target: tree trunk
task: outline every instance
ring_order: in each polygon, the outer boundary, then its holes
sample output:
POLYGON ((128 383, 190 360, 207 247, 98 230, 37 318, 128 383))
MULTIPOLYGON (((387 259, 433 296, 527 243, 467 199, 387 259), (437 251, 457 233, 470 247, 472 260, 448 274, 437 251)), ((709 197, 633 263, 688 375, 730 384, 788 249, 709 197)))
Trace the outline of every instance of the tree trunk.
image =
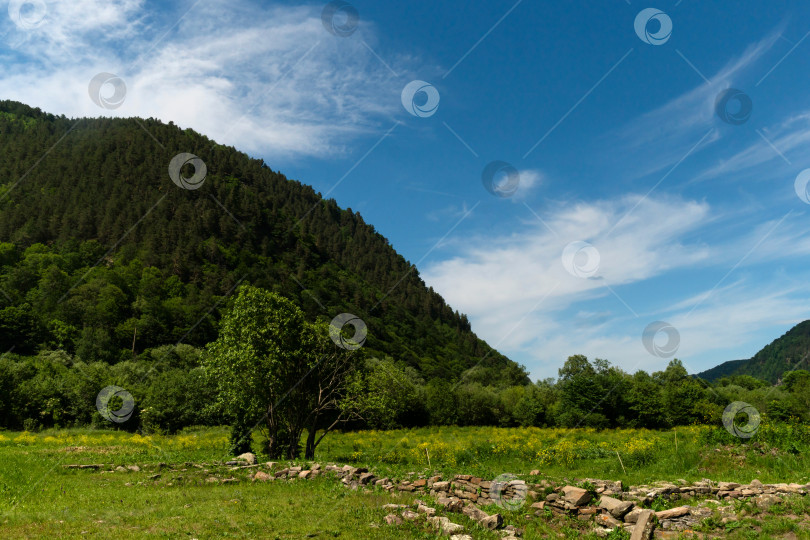
POLYGON ((317 433, 316 424, 313 422, 312 426, 308 430, 308 435, 306 443, 305 454, 305 459, 314 459, 316 442, 316 437, 317 433))

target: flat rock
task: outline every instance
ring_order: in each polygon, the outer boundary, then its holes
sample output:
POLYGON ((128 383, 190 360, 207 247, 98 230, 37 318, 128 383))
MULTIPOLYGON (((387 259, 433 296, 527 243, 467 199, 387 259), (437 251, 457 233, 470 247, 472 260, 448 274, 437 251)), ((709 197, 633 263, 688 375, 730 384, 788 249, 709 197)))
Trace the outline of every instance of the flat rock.
POLYGON ((372 473, 367 472, 365 473, 361 473, 359 477, 359 482, 364 485, 369 483, 373 481, 375 477, 376 476, 372 473))
POLYGON ((611 529, 621 525, 623 523, 618 520, 614 518, 609 514, 601 514, 596 516, 595 520, 597 524, 603 527, 611 529))
POLYGON ((635 508, 627 513, 624 517, 624 522, 627 523, 635 524, 640 516, 644 511, 643 509, 639 508, 635 508))
POLYGON ((501 515, 496 513, 496 514, 491 515, 484 518, 479 521, 479 524, 483 527, 490 530, 494 530, 500 528, 503 524, 503 519, 501 515))
POLYGON ((252 465, 256 464, 257 460, 256 455, 250 452, 248 452, 240 455, 235 459, 247 462, 247 464, 252 465))
POLYGON ((394 514, 387 514, 384 519, 387 525, 398 525, 402 524, 403 521, 401 517, 394 514))
POLYGON ((436 512, 436 509, 422 504, 421 504, 417 506, 417 513, 422 513, 427 515, 428 516, 434 516, 436 512))
POLYGON ((772 506, 781 502, 780 498, 774 495, 770 494, 763 494, 754 498, 753 501, 757 507, 761 510, 766 511, 772 506))
POLYGON ((449 512, 462 512, 464 506, 461 500, 457 498, 453 497, 439 497, 437 500, 437 504, 445 509, 449 512))
POLYGON ((463 530, 463 526, 451 522, 448 518, 444 517, 431 517, 427 519, 435 528, 440 530, 443 534, 448 535, 459 532, 463 530))
POLYGON ((655 513, 657 518, 660 520, 671 519, 683 516, 689 514, 691 508, 687 506, 682 506, 674 508, 657 512, 655 513))
POLYGON ((475 521, 480 521, 490 516, 485 512, 472 504, 468 504, 463 508, 462 513, 475 521))
POLYGON ((270 480, 274 477, 266 473, 261 471, 257 471, 253 477, 252 481, 260 481, 265 482, 270 480))
POLYGON ((647 526, 651 516, 653 514, 652 510, 643 510, 639 515, 636 525, 634 526, 632 534, 630 540, 644 540, 647 536, 647 526))
POLYGON ((592 496, 587 490, 573 486, 566 486, 562 488, 566 502, 576 506, 581 506, 587 504, 591 500, 592 496))
POLYGON ((613 518, 621 519, 633 508, 634 504, 629 501, 622 501, 609 496, 603 495, 600 500, 599 507, 604 509, 610 513, 613 518))

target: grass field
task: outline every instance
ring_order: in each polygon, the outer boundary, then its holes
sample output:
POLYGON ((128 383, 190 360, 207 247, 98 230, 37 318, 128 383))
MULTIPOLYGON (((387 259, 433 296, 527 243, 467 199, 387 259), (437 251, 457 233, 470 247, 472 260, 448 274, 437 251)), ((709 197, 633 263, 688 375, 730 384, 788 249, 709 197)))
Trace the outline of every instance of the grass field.
MULTIPOLYGON (((144 436, 115 431, 51 430, 36 434, 0 432, 0 537, 111 538, 140 538, 148 535, 169 538, 432 538, 433 534, 411 523, 394 528, 383 525, 383 503, 409 503, 413 495, 349 490, 332 478, 284 482, 250 483, 246 471, 230 471, 228 467, 213 464, 227 459, 227 428, 206 428, 169 436, 144 436), (106 472, 66 469, 67 464, 139 465, 139 472, 106 472), (237 479, 231 484, 205 482, 210 476, 237 479)), ((408 473, 467 473, 489 478, 505 473, 523 475, 536 468, 549 478, 598 478, 623 481, 626 485, 682 478, 749 482, 755 477, 764 482, 810 482, 810 456, 801 450, 805 431, 786 432, 790 427, 762 425, 762 439, 746 445, 735 444, 713 428, 698 426, 669 431, 619 430, 598 432, 591 430, 472 428, 431 428, 382 432, 333 433, 318 448, 317 461, 367 466, 379 476, 403 477, 408 473)), ((526 529, 524 538, 541 538, 550 536, 583 537, 582 524, 540 519, 526 520, 523 513, 494 508, 504 514, 506 521, 526 529)), ((805 529, 791 521, 796 509, 765 522, 755 533, 808 537, 805 529)), ((475 538, 498 538, 456 514, 454 521, 461 522, 475 538)), ((752 529, 741 526, 728 531, 736 537, 751 538, 752 529)), ((806 513, 806 504, 797 511, 806 513)))
POLYGON ((705 426, 681 427, 670 431, 515 428, 459 427, 429 428, 375 432, 338 433, 324 439, 319 455, 329 460, 373 467, 388 474, 428 468, 428 457, 431 469, 451 474, 463 473, 492 478, 502 473, 527 474, 535 468, 551 478, 593 478, 621 480, 628 485, 683 478, 690 481, 704 479, 744 482, 757 478, 763 482, 806 481, 810 478, 810 452, 805 451, 810 443, 810 430, 807 426, 773 425, 763 423, 755 438, 745 445, 721 428, 705 426))

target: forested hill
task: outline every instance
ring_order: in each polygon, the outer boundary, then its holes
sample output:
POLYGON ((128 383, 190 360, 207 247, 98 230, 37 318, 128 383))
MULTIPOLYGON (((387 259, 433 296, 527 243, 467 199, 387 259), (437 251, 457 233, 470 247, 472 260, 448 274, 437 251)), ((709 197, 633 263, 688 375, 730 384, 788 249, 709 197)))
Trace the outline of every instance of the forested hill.
POLYGON ((725 376, 734 375, 749 375, 775 384, 783 375, 787 371, 802 369, 806 370, 810 369, 810 320, 800 323, 762 349, 750 359, 727 362, 697 375, 705 380, 712 381, 725 376))
POLYGON ((43 348, 61 348, 86 361, 118 362, 142 351, 181 340, 198 347, 216 338, 218 318, 230 291, 240 283, 249 283, 282 293, 296 302, 310 318, 327 320, 348 311, 364 319, 370 332, 364 353, 390 356, 415 368, 424 379, 458 380, 465 371, 481 363, 465 380, 509 384, 526 382, 526 371, 475 336, 466 317, 456 312, 420 279, 418 271, 358 214, 323 198, 310 187, 289 179, 230 147, 219 145, 197 133, 151 119, 72 119, 51 115, 16 102, 0 102, 0 350, 29 355, 43 348), (207 176, 199 189, 181 189, 168 176, 169 162, 181 151, 198 155, 207 166, 207 176))

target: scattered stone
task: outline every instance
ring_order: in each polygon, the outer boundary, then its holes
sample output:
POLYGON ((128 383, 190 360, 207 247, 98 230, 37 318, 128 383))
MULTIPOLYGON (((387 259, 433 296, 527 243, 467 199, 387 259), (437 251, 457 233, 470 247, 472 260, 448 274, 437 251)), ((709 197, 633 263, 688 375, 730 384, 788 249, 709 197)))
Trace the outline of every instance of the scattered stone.
POLYGON ((443 534, 448 535, 459 532, 463 530, 463 526, 451 522, 448 518, 444 517, 431 517, 427 519, 435 528, 440 530, 443 534))
POLYGON ((590 501, 592 497, 590 493, 584 489, 573 486, 566 486, 562 489, 566 501, 575 506, 581 506, 586 504, 590 501))
POLYGON ((656 517, 660 520, 664 520, 671 519, 683 516, 690 513, 690 509, 688 506, 679 507, 670 509, 656 512, 656 517))
POLYGON ((491 515, 484 518, 479 521, 479 524, 483 527, 490 530, 494 530, 502 527, 503 523, 503 519, 500 514, 496 513, 496 514, 491 515))
POLYGON ((774 495, 770 494, 761 494, 753 499, 755 504, 760 510, 767 511, 772 506, 781 502, 780 498, 774 495))
POLYGON ((454 512, 461 513, 464 507, 463 503, 460 499, 453 497, 448 498, 444 497, 437 498, 437 504, 442 507, 449 512, 454 512))
POLYGON ((644 510, 639 514, 637 523, 634 527, 630 540, 644 540, 649 538, 649 535, 647 533, 647 526, 653 513, 652 510, 644 510))
POLYGON ((140 472, 140 467, 136 465, 129 465, 125 467, 130 471, 135 472, 140 472))
POLYGON ((368 472, 360 474, 359 479, 360 484, 365 485, 371 482, 375 478, 374 474, 368 472))
POLYGON ((609 514, 601 514, 596 516, 595 520, 597 524, 603 527, 612 529, 616 527, 621 526, 622 522, 614 518, 609 514))
POLYGON ((621 519, 633 508, 634 504, 629 501, 622 501, 609 496, 603 495, 600 500, 599 507, 609 512, 615 519, 621 519))
POLYGON ((243 461, 250 465, 253 465, 257 463, 257 460, 256 455, 250 452, 248 452, 240 455, 235 459, 243 461))
POLYGON ((485 512, 472 504, 469 503, 463 508, 462 513, 470 518, 475 521, 480 521, 490 516, 485 512))
POLYGON ((254 475, 252 479, 255 483, 255 481, 260 481, 265 482, 270 480, 274 478, 270 475, 262 471, 257 471, 254 475))
POLYGON ((410 510, 404 510, 402 513, 402 518, 409 521, 413 521, 418 519, 419 518, 419 514, 410 510))
POLYGON ((394 514, 387 514, 384 519, 387 525, 399 525, 403 523, 403 522, 402 518, 394 514))
POLYGON ((437 509, 421 504, 420 503, 417 507, 417 513, 421 513, 425 514, 429 517, 435 516, 436 510, 437 509))

